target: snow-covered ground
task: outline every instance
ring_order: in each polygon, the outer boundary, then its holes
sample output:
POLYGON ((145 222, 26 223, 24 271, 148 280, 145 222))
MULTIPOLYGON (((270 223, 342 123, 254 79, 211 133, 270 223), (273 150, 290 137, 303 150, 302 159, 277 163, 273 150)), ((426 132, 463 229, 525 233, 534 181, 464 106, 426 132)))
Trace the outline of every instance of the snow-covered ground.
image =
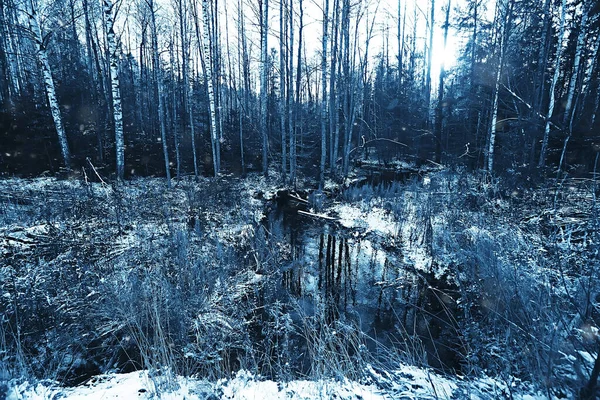
POLYGON ((513 379, 510 385, 487 378, 469 381, 458 378, 447 378, 425 369, 405 365, 392 373, 377 370, 369 366, 366 372, 369 378, 363 383, 343 379, 297 380, 282 382, 261 379, 247 371, 239 371, 233 379, 210 382, 205 380, 177 377, 168 382, 152 376, 146 371, 98 376, 86 384, 72 388, 64 388, 55 383, 47 382, 34 384, 26 383, 12 386, 7 395, 7 400, 37 400, 60 399, 76 400, 143 399, 185 400, 208 399, 239 400, 284 400, 337 399, 341 400, 362 399, 366 400, 401 399, 466 399, 477 400, 510 398, 527 400, 546 399, 542 394, 532 392, 518 381, 513 379))

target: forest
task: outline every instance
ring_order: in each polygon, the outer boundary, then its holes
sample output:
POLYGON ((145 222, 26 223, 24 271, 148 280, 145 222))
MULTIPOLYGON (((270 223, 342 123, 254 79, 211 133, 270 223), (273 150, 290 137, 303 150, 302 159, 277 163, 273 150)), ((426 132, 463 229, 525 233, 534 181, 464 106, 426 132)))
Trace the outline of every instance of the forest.
POLYGON ((0 0, 0 399, 80 398, 212 398, 573 399, 600 399, 600 219, 597 182, 600 151, 600 2, 593 0, 0 0))

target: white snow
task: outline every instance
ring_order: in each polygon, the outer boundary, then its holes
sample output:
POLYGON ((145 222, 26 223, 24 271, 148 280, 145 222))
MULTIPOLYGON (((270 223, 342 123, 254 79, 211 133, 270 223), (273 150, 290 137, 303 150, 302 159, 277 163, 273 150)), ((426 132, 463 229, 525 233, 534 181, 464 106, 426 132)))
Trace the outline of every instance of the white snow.
MULTIPOLYGON (((330 399, 348 400, 361 399, 367 400, 402 399, 449 399, 454 398, 483 399, 504 398, 508 393, 507 384, 485 376, 470 381, 460 377, 452 378, 442 376, 430 370, 403 364, 399 369, 388 372, 377 370, 368 365, 366 372, 370 379, 364 384, 344 378, 340 380, 329 379, 299 380, 284 382, 263 379, 246 370, 239 371, 233 379, 222 379, 216 382, 199 379, 175 377, 168 381, 163 378, 154 377, 146 371, 141 371, 124 374, 110 374, 96 377, 86 384, 72 388, 64 388, 55 383, 47 382, 34 384, 24 383, 12 386, 8 393, 7 400, 44 400, 58 398, 68 400, 149 399, 178 400, 198 400, 210 397, 226 400, 297 400, 330 399)), ((513 399, 532 400, 547 398, 536 392, 516 379, 513 379, 512 392, 513 399)))
POLYGON ((364 213, 359 206, 347 204, 337 204, 333 209, 339 216, 339 221, 341 225, 347 228, 360 228, 365 229, 365 233, 372 232, 381 235, 385 235, 396 236, 397 231, 396 222, 391 214, 379 207, 374 207, 364 213))

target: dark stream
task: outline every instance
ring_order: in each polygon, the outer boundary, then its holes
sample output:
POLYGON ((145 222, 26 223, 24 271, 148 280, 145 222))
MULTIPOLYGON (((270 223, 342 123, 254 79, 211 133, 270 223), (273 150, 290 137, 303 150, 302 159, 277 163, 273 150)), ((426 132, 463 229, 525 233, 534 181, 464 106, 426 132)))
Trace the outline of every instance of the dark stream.
POLYGON ((295 200, 294 196, 281 192, 265 222, 273 240, 289 247, 290 257, 280 265, 281 278, 279 295, 283 302, 292 302, 301 308, 295 318, 299 320, 301 316, 318 317, 325 324, 332 326, 340 322, 354 326, 364 333, 361 337, 372 354, 389 358, 390 350, 400 358, 407 357, 414 361, 423 362, 439 370, 449 372, 460 372, 463 360, 458 324, 457 291, 444 277, 436 279, 433 273, 416 270, 412 265, 406 263, 400 247, 382 246, 380 238, 374 235, 362 235, 358 230, 345 228, 335 222, 299 214, 298 210, 306 210, 306 205, 295 200))

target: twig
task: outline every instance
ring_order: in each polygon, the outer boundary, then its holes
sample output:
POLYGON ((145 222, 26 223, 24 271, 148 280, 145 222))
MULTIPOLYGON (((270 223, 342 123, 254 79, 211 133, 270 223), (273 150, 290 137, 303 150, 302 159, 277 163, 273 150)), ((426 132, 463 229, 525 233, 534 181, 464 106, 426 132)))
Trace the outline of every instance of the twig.
POLYGON ((337 221, 337 218, 336 218, 321 214, 316 214, 300 210, 298 210, 298 212, 299 214, 317 218, 319 218, 332 221, 337 221))
POLYGON ((103 180, 94 166, 91 162, 90 158, 88 156, 86 159, 90 165, 96 175, 104 185, 107 185, 105 181, 103 180))

